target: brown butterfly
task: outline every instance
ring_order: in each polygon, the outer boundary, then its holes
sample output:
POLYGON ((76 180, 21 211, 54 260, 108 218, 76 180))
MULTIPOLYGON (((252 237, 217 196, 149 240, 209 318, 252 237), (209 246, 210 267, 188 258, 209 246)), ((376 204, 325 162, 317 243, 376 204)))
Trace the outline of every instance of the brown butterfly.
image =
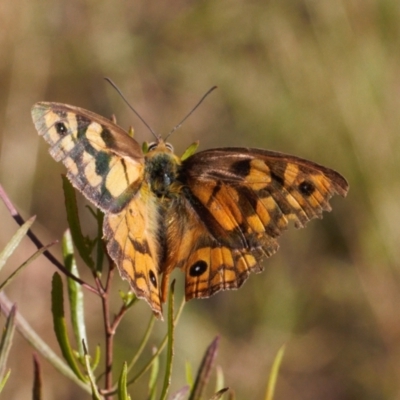
POLYGON ((185 299, 208 297, 221 290, 240 288, 251 272, 262 272, 260 260, 275 253, 278 248, 277 239, 292 220, 298 229, 315 217, 322 218, 322 212, 331 210, 328 200, 335 194, 346 196, 349 184, 339 173, 315 163, 293 156, 261 149, 241 148, 221 148, 202 151, 190 156, 180 158, 174 154, 171 146, 160 138, 143 151, 137 142, 123 129, 108 119, 86 110, 65 104, 40 102, 33 106, 32 115, 36 129, 51 146, 50 153, 56 161, 62 161, 66 167, 71 183, 106 214, 103 228, 109 254, 118 267, 122 277, 128 280, 137 297, 144 298, 158 317, 162 318, 162 303, 166 297, 169 276, 174 268, 180 268, 185 274, 185 299))

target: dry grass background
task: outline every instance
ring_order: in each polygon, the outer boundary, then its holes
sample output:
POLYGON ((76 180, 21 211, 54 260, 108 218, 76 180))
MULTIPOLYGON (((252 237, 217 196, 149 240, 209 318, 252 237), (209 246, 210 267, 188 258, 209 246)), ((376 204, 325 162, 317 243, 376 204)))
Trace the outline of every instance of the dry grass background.
MULTIPOLYGON (((38 137, 30 118, 30 108, 36 100, 57 101, 84 107, 106 116, 115 113, 121 126, 134 125, 138 141, 151 140, 151 136, 102 77, 111 76, 150 125, 159 133, 166 134, 213 84, 220 86, 171 139, 178 155, 195 140, 201 138, 201 149, 223 146, 262 147, 292 153, 335 168, 349 180, 351 188, 347 199, 334 198, 333 212, 320 221, 312 221, 304 231, 289 230, 281 240, 281 252, 265 262, 265 272, 251 277, 240 291, 226 292, 207 300, 188 302, 177 331, 173 384, 175 390, 184 385, 184 365, 187 360, 197 367, 204 349, 218 332, 222 336, 218 362, 224 371, 226 383, 235 390, 238 399, 262 399, 273 356, 284 341, 287 345, 275 399, 400 399, 400 262, 399 150, 400 110, 400 3, 395 0, 291 0, 275 1, 215 0, 195 1, 69 0, 3 0, 0 5, 0 181, 23 216, 38 215, 33 229, 45 243, 60 237, 66 226, 60 175, 65 170, 47 154, 47 145, 38 137)), ((29 267, 6 292, 36 329, 56 349, 50 315, 50 280, 55 268, 42 258, 29 267)), ((16 337, 9 364, 12 369, 4 399, 30 399, 32 376, 31 349, 20 337, 16 337)), ((142 303, 130 313, 118 335, 116 369, 135 348, 151 311, 142 303)), ((88 397, 43 361, 45 398, 73 399, 88 397)), ((88 325, 93 347, 102 340, 102 323, 96 298, 87 293, 88 325)), ((0 249, 9 239, 17 226, 0 203, 0 249)), ((6 276, 35 250, 27 239, 2 273, 6 276)), ((145 399, 144 382, 132 392, 133 399, 145 399)), ((165 332, 165 324, 157 322, 155 337, 165 332)), ((94 229, 83 208, 82 212, 88 232, 94 229)), ((183 286, 182 276, 177 272, 178 288, 183 286)), ((115 292, 125 284, 116 279, 115 292)))

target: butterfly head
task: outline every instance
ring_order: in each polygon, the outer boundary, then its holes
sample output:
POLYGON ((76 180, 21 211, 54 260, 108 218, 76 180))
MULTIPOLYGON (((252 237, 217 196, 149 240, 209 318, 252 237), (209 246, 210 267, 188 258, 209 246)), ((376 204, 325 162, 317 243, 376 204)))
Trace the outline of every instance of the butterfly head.
POLYGON ((153 155, 157 153, 170 153, 174 154, 174 150, 173 146, 169 142, 165 142, 162 138, 157 138, 157 140, 153 142, 147 143, 145 143, 145 154, 153 154, 153 155))
POLYGON ((148 144, 146 153, 145 151, 145 162, 146 180, 150 183, 151 189, 158 197, 162 197, 167 196, 171 189, 171 185, 173 185, 176 179, 181 162, 180 158, 174 154, 172 145, 160 139, 155 142, 148 144))

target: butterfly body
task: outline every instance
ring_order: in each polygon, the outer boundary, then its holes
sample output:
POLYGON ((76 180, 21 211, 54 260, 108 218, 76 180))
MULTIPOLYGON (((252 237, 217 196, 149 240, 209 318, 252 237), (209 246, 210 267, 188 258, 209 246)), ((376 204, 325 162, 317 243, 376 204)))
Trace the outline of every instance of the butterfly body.
POLYGON ((180 268, 185 274, 185 298, 207 297, 220 290, 240 287, 250 273, 262 271, 260 260, 275 253, 278 248, 277 239, 292 220, 296 227, 302 227, 312 218, 321 217, 323 211, 330 211, 329 199, 335 194, 346 195, 348 188, 346 180, 333 170, 297 157, 261 149, 241 148, 226 148, 206 150, 183 159, 174 154, 171 146, 160 139, 143 153, 138 143, 116 124, 92 112, 64 104, 43 102, 35 105, 32 110, 33 121, 38 131, 51 146, 50 153, 57 161, 63 161, 68 171, 67 175, 73 185, 106 214, 103 227, 109 254, 138 297, 144 298, 158 316, 162 316, 162 302, 166 297, 169 276, 174 268, 180 268))

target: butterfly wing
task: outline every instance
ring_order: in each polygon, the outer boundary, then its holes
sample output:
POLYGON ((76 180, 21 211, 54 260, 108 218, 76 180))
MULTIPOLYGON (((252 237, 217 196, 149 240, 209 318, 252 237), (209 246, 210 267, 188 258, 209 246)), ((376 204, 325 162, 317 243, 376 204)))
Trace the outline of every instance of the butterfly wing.
POLYGON ((158 280, 160 256, 160 244, 158 239, 159 223, 159 201, 149 189, 147 183, 143 183, 139 191, 122 211, 118 213, 110 213, 105 216, 103 228, 104 234, 107 240, 107 249, 110 256, 118 266, 121 276, 129 282, 137 297, 145 299, 149 304, 156 315, 162 319, 162 310, 158 280))
MULTIPOLYGON (((277 242, 273 239, 266 239, 264 253, 261 249, 261 240, 249 249, 236 243, 237 239, 235 232, 223 232, 223 228, 210 219, 204 208, 198 203, 194 205, 194 197, 186 197, 189 190, 185 190, 185 195, 178 198, 168 212, 165 218, 167 222, 166 231, 167 248, 166 261, 162 265, 163 278, 161 291, 163 301, 165 301, 168 288, 169 275, 174 268, 181 268, 185 274, 185 294, 186 300, 196 297, 208 297, 219 290, 237 288, 241 286, 251 272, 260 272, 262 268, 257 261, 265 252, 270 256, 277 250, 277 242), (211 222, 214 226, 206 225, 211 222)), ((204 190, 212 190, 211 187, 205 187, 204 190)))
MULTIPOLYGON (((180 204, 180 212, 189 222, 187 231, 178 233, 180 229, 177 222, 170 225, 171 238, 182 236, 180 249, 171 252, 166 269, 175 264, 184 270, 186 277, 186 298, 207 297, 222 289, 238 288, 252 271, 257 272, 263 270, 259 264, 260 259, 271 255, 278 250, 277 239, 293 220, 296 227, 302 227, 311 219, 317 217, 322 218, 322 211, 330 211, 329 199, 335 194, 345 196, 348 190, 348 185, 345 179, 338 173, 315 163, 296 157, 265 150, 242 148, 224 148, 199 152, 183 162, 179 178, 183 186, 185 201, 180 204)), ((174 242, 169 242, 169 248, 175 248, 174 242)))
POLYGON ((159 243, 157 237, 158 215, 157 206, 154 195, 150 192, 144 179, 144 157, 139 144, 117 125, 101 116, 86 110, 65 104, 40 102, 34 105, 32 112, 33 121, 38 132, 50 145, 50 153, 56 161, 62 161, 68 170, 67 175, 73 185, 98 207, 105 212, 104 224, 103 228, 109 254, 118 267, 121 274, 128 281, 138 297, 144 298, 150 305, 156 314, 161 315, 161 309, 159 292, 157 288, 159 243))
POLYGON ((76 107, 64 104, 43 102, 35 104, 32 110, 33 121, 38 132, 51 146, 50 153, 56 161, 62 161, 68 170, 67 175, 73 185, 98 207, 105 212, 117 212, 124 208, 140 186, 143 179, 144 158, 139 144, 121 128, 107 119, 89 111, 76 107))

